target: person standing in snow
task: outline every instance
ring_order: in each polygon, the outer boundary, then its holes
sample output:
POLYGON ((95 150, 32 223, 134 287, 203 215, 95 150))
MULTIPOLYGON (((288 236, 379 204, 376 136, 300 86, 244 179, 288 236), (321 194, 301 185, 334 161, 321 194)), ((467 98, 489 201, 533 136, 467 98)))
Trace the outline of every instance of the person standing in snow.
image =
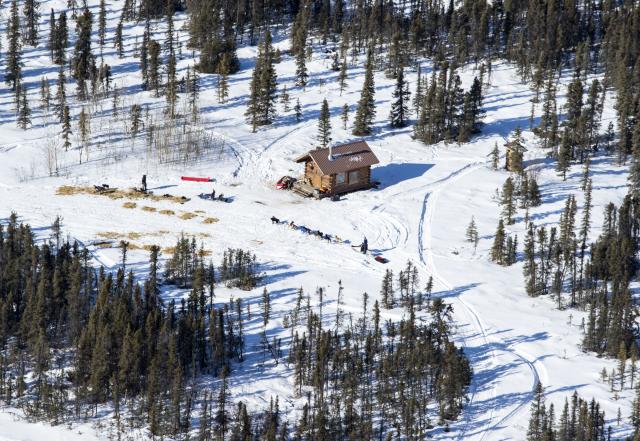
POLYGON ((361 245, 361 252, 364 254, 366 254, 368 250, 368 242, 366 237, 364 237, 364 239, 361 245))
POLYGON ((147 190, 147 181, 146 174, 143 174, 142 179, 142 189, 145 193, 147 190))
POLYGON ((211 200, 215 200, 215 193, 216 193, 215 189, 212 189, 211 196, 211 200))

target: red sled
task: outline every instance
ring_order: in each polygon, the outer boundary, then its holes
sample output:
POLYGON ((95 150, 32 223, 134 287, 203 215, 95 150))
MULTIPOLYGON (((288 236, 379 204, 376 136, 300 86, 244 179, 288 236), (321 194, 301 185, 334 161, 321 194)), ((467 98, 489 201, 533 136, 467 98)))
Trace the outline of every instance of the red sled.
POLYGON ((187 176, 183 176, 182 175, 181 180, 185 181, 198 182, 213 182, 213 179, 209 177, 195 177, 187 176))
POLYGON ((374 257, 376 261, 384 264, 388 263, 388 259, 385 258, 379 255, 374 257))
POLYGON ((295 179, 289 176, 283 176, 277 181, 276 185, 276 189, 283 190, 290 189, 295 181, 295 179))

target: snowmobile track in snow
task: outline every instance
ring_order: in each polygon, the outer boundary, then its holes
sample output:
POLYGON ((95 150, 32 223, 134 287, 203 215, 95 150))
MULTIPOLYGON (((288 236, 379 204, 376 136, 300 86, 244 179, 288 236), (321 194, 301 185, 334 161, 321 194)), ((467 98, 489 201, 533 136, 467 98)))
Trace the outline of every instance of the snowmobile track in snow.
MULTIPOLYGON (((491 367, 497 367, 496 348, 512 355, 529 368, 532 378, 532 385, 526 400, 522 400, 514 409, 497 421, 493 422, 498 404, 496 387, 493 383, 492 390, 494 402, 487 425, 482 430, 480 440, 484 440, 491 431, 507 422, 521 411, 529 403, 535 392, 535 388, 540 381, 540 374, 535 365, 536 361, 530 361, 531 356, 521 351, 509 348, 506 344, 490 339, 485 326, 480 316, 474 308, 464 301, 461 294, 454 297, 470 319, 470 323, 476 330, 491 353, 491 367)), ((453 178, 459 178, 478 169, 483 163, 472 163, 431 184, 436 184, 434 189, 425 195, 418 227, 418 248, 420 260, 438 283, 448 291, 453 290, 453 286, 440 276, 433 260, 433 253, 431 249, 431 238, 434 213, 439 193, 445 185, 449 184, 453 178), (425 242, 425 223, 427 223, 428 233, 425 242)), ((470 424, 469 409, 477 397, 478 385, 474 378, 471 385, 471 397, 464 411, 466 413, 464 427, 460 430, 457 439, 464 439, 470 424)), ((541 365, 541 370, 546 378, 546 369, 541 365)), ((465 348, 467 336, 462 336, 465 348)))
POLYGON ((262 170, 264 167, 258 167, 258 160, 268 151, 274 146, 283 140, 295 133, 318 123, 315 121, 310 121, 300 125, 298 125, 275 138, 260 149, 253 150, 245 146, 242 142, 224 135, 217 133, 216 134, 233 143, 240 147, 240 149, 238 149, 231 147, 234 154, 239 163, 233 173, 233 177, 237 177, 241 171, 247 174, 247 166, 249 166, 249 172, 256 169, 262 170))
POLYGON ((232 173, 233 177, 237 177, 238 174, 245 164, 245 161, 243 155, 244 152, 247 152, 247 148, 241 143, 233 138, 230 137, 214 130, 208 130, 213 134, 219 137, 229 143, 229 147, 237 161, 238 161, 238 165, 232 173))

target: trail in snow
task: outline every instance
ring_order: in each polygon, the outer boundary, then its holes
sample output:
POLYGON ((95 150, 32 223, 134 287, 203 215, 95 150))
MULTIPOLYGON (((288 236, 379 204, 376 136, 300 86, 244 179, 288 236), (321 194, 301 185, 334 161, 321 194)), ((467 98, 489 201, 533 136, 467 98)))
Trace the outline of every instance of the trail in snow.
POLYGON ((231 150, 235 158, 238 162, 237 166, 232 173, 232 177, 236 177, 245 164, 244 156, 247 155, 248 149, 241 143, 235 139, 214 130, 209 130, 209 132, 223 139, 229 143, 229 147, 231 150))
POLYGON ((232 174, 236 178, 241 172, 245 174, 249 173, 252 174, 259 170, 264 178, 268 177, 263 171, 270 169, 259 162, 263 155, 274 146, 292 135, 317 123, 312 120, 300 125, 296 125, 291 129, 280 135, 271 141, 260 150, 256 150, 248 148, 241 142, 235 139, 221 135, 241 148, 239 149, 233 149, 234 154, 238 160, 239 164, 232 174))
MULTIPOLYGON (((430 226, 433 220, 435 202, 438 195, 439 188, 437 185, 433 190, 425 195, 421 214, 418 226, 418 252, 421 262, 433 277, 445 290, 450 291, 454 288, 444 279, 439 274, 433 262, 431 247, 431 230, 430 226), (425 241, 425 223, 429 223, 426 226, 429 232, 425 241)), ((456 296, 456 298, 462 306, 468 317, 472 319, 468 323, 475 328, 476 332, 481 336, 485 346, 490 347, 491 357, 491 368, 497 366, 495 350, 490 344, 488 338, 486 330, 477 316, 474 316, 471 309, 461 300, 460 296, 456 296)), ((470 414, 469 410, 475 401, 478 389, 477 379, 472 379, 470 400, 465 411, 465 424, 463 429, 459 432, 458 439, 463 439, 467 431, 470 424, 470 414)), ((453 178, 469 173, 479 166, 479 164, 472 168, 470 164, 452 173, 446 177, 436 182, 439 186, 443 186, 453 178)), ((489 423, 493 420, 496 405, 495 403, 490 412, 489 423)), ((469 335, 462 335, 463 343, 466 348, 468 345, 467 340, 469 339, 469 335)), ((496 397, 496 386, 494 382, 492 389, 492 396, 496 397)))
MULTIPOLYGON (((493 380, 492 391, 493 405, 491 409, 487 425, 478 433, 482 433, 480 440, 484 440, 491 431, 506 423, 512 418, 523 410, 533 396, 536 387, 540 380, 540 375, 535 360, 531 361, 529 355, 521 351, 509 348, 505 343, 491 339, 478 312, 463 299, 463 292, 454 297, 469 319, 469 323, 481 337, 486 347, 491 349, 490 369, 498 366, 496 348, 514 357, 529 368, 532 379, 532 383, 529 396, 522 400, 515 408, 494 423, 498 405, 496 384, 493 380)), ((431 274, 436 281, 447 291, 451 291, 455 288, 439 274, 433 260, 433 251, 431 247, 431 234, 435 207, 440 191, 455 178, 459 178, 477 169, 482 163, 472 163, 435 182, 436 187, 424 196, 423 206, 418 227, 418 252, 421 262, 431 274), (429 231, 425 236, 425 228, 429 231)), ((471 391, 471 397, 466 410, 465 424, 458 435, 458 439, 465 439, 470 425, 470 410, 477 399, 478 385, 476 380, 472 380, 471 391)), ((465 347, 467 345, 468 335, 462 335, 465 347)), ((546 374, 544 366, 538 362, 545 378, 546 374)))

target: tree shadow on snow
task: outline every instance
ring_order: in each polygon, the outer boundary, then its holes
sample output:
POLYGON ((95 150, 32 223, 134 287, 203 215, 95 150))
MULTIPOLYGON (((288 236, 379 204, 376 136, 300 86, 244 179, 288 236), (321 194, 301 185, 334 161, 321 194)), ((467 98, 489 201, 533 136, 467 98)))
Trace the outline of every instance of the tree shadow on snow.
POLYGON ((450 290, 442 291, 433 293, 432 296, 444 299, 452 297, 457 297, 463 293, 472 289, 480 285, 479 283, 473 283, 464 285, 454 288, 450 290))
POLYGON ((260 285, 267 285, 282 281, 288 278, 297 276, 298 275, 303 274, 307 271, 295 270, 289 270, 291 265, 283 264, 277 264, 268 263, 264 264, 258 264, 258 273, 263 274, 260 285))

